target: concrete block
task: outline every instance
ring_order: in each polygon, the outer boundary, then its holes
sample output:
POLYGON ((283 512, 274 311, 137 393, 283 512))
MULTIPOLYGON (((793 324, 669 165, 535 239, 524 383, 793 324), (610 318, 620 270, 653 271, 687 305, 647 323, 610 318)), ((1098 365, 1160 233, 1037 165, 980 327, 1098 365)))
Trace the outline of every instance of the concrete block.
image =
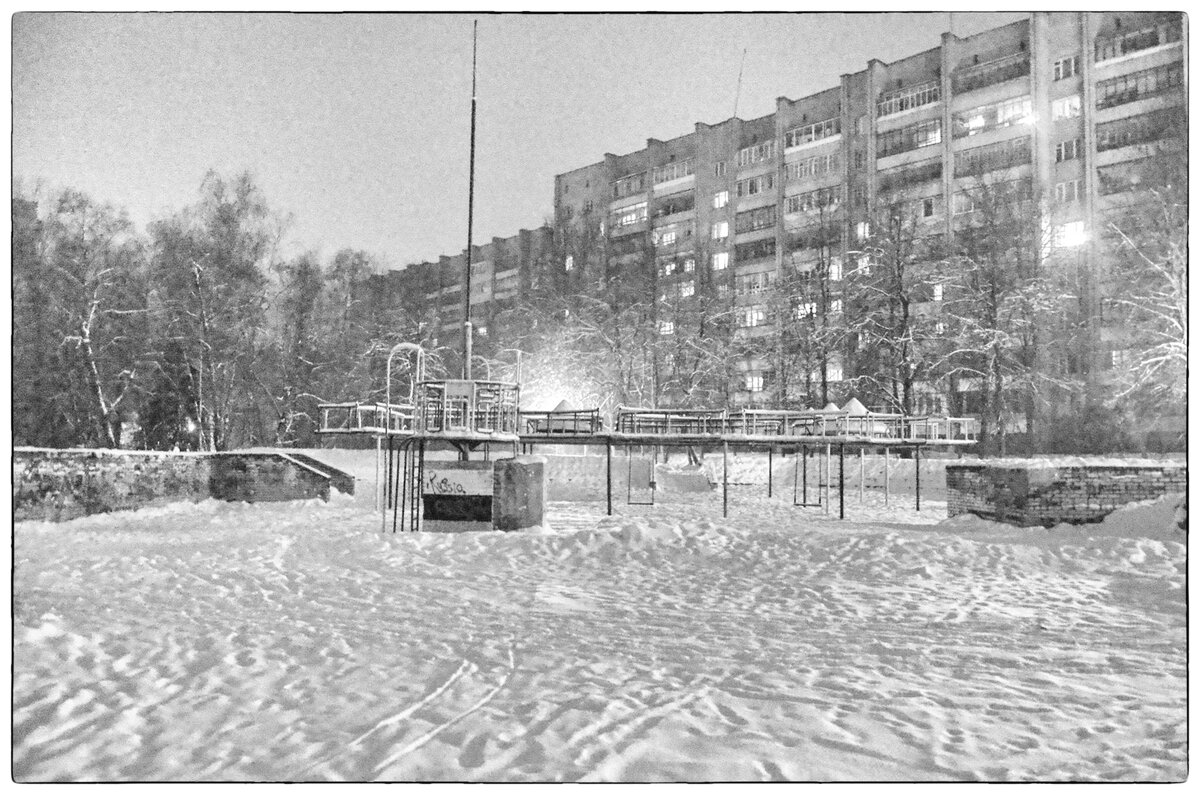
POLYGON ((546 460, 539 456, 519 456, 515 458, 498 460, 495 464, 493 479, 492 522, 494 528, 503 531, 517 531, 542 526, 545 518, 546 492, 546 482, 545 478, 546 460))

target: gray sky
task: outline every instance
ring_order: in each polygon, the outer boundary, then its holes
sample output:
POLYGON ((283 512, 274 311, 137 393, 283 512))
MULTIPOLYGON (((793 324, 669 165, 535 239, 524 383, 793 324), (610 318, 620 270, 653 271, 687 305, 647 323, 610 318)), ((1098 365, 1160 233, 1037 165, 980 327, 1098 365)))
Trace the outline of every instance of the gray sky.
MULTIPOLYGON (((746 53, 738 115, 750 119, 773 112, 777 96, 797 98, 835 86, 843 73, 861 71, 872 56, 888 62, 938 45, 950 15, 942 14, 555 15, 22 14, 15 17, 13 43, 13 174, 28 186, 75 187, 128 210, 139 226, 193 202, 205 171, 252 171, 274 210, 292 215, 285 253, 314 249, 327 257, 347 245, 376 253, 391 267, 460 251, 466 242, 472 20, 479 18, 479 52, 475 240, 480 243, 540 225, 552 209, 553 175, 643 147, 647 137, 668 139, 732 116, 740 58, 746 53)), ((963 36, 1018 19, 1023 14, 954 14, 954 32, 963 36)))

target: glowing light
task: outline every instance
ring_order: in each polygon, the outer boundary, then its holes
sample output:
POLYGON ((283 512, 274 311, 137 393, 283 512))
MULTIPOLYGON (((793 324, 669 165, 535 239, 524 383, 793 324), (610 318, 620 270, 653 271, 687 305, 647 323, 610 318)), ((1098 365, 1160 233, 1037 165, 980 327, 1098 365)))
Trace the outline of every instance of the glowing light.
POLYGON ((1061 248, 1082 246, 1087 240, 1087 235, 1083 221, 1075 221, 1059 225, 1055 231, 1055 247, 1061 248))

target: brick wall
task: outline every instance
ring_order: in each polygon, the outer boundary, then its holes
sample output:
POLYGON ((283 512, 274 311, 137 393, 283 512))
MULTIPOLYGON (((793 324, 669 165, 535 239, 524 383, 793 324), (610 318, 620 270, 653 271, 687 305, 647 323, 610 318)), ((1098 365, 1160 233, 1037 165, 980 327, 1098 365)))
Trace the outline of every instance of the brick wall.
POLYGON ((61 521, 87 515, 181 501, 197 501, 208 498, 252 502, 319 498, 328 499, 331 478, 326 474, 281 455, 266 453, 195 453, 20 448, 14 449, 13 494, 14 519, 18 521, 33 519, 61 521))
POLYGON ((1097 522, 1122 505, 1186 491, 1187 471, 1185 463, 1172 461, 1122 464, 1067 464, 1047 467, 1045 461, 1006 461, 1002 464, 975 463, 951 464, 946 467, 948 514, 952 516, 967 513, 1020 526, 1052 526, 1059 523, 1080 523, 1097 522))

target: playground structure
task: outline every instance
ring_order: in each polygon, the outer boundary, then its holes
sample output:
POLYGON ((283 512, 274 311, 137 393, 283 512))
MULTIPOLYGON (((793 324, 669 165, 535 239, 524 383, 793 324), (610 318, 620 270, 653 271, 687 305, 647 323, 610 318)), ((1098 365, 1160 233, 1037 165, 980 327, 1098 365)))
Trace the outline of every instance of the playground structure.
MULTIPOLYGON (((426 478, 426 453, 433 449, 454 449, 464 463, 474 455, 486 463, 497 448, 515 456, 543 444, 604 446, 607 460, 607 513, 612 515, 612 460, 614 448, 624 451, 632 469, 632 449, 658 448, 681 447, 722 450, 723 459, 723 513, 728 516, 728 457, 730 450, 765 450, 768 454, 768 497, 775 492, 771 464, 775 452, 800 456, 793 478, 793 505, 831 507, 832 459, 838 458, 839 514, 844 519, 844 474, 846 448, 860 451, 882 449, 886 456, 894 447, 915 459, 916 507, 920 511, 920 456, 923 448, 960 448, 977 442, 973 418, 917 416, 869 411, 853 398, 840 408, 832 404, 820 410, 617 408, 609 428, 597 408, 520 411, 520 363, 518 359, 515 381, 427 378, 424 349, 414 343, 400 343, 389 352, 383 402, 349 402, 320 404, 319 434, 370 435, 376 439, 377 505, 386 531, 390 512, 392 530, 419 530, 430 494, 426 478), (393 397, 394 361, 402 355, 410 358, 407 389, 393 397), (817 501, 809 501, 809 457, 817 458, 817 501)), ((652 469, 648 484, 653 505, 654 483, 652 469)))

